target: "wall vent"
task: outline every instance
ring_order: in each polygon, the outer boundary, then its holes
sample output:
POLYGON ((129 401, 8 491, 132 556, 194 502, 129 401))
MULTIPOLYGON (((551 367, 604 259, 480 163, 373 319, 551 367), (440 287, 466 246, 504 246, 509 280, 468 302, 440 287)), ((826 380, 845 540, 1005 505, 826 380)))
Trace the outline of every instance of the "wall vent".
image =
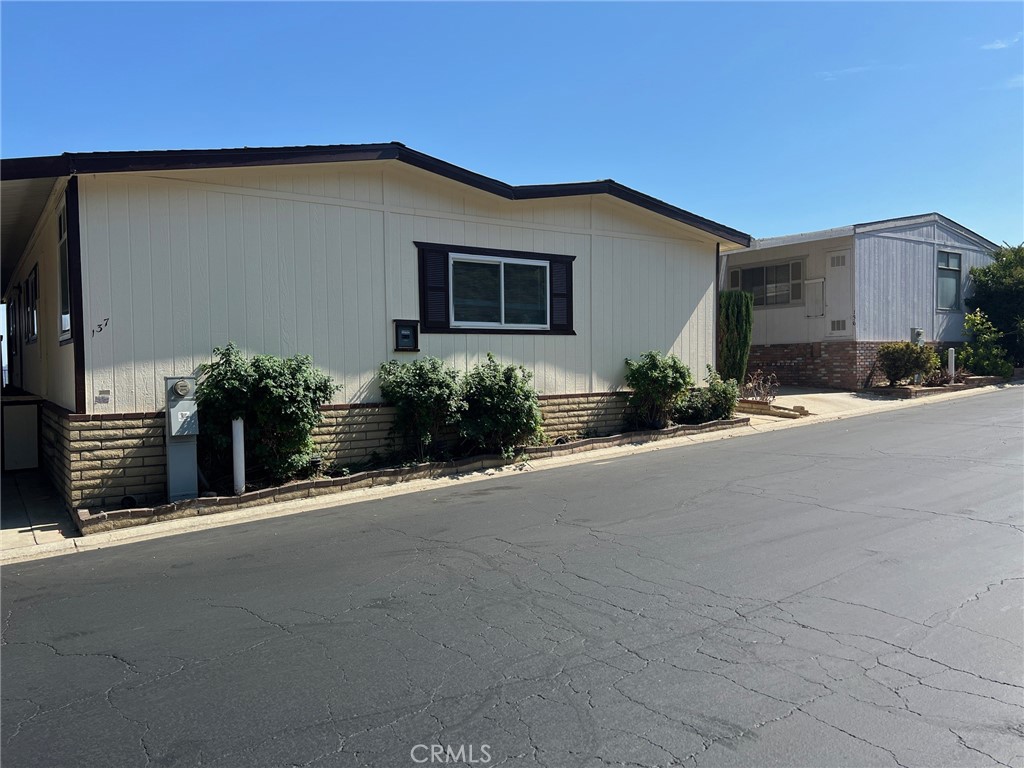
POLYGON ((831 332, 845 331, 846 329, 846 319, 842 320, 831 320, 831 332))
POLYGON ((833 268, 841 267, 845 267, 846 263, 846 253, 840 253, 831 255, 830 260, 830 266, 833 268))

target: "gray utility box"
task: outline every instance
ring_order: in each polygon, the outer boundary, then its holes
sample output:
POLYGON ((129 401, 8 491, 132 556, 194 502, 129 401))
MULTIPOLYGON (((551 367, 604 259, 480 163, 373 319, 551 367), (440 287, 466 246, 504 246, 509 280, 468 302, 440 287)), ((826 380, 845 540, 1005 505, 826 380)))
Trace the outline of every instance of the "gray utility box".
POLYGON ((166 410, 167 420, 165 433, 167 458, 168 500, 173 501, 194 498, 198 495, 197 441, 199 430, 196 396, 196 378, 191 376, 165 377, 166 410))

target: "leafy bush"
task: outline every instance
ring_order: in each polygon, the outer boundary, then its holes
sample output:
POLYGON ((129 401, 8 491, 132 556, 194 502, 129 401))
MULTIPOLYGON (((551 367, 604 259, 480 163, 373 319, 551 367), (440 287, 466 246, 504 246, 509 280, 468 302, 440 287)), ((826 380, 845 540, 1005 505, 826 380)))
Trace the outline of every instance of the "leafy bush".
POLYGON ((432 444, 439 438, 446 426, 455 424, 465 407, 457 371, 437 358, 427 357, 407 363, 392 360, 381 365, 379 372, 381 393, 385 402, 396 408, 397 416, 392 432, 402 435, 406 449, 410 451, 421 461, 427 458, 432 444))
POLYGON ((537 393, 531 383, 533 374, 521 366, 499 364, 492 353, 487 353, 487 362, 477 365, 465 375, 462 386, 462 399, 466 405, 459 423, 460 433, 475 446, 490 452, 496 452, 511 458, 515 447, 540 438, 542 420, 537 393))
POLYGON ((982 310, 1002 336, 998 343, 1006 349, 1010 361, 1024 366, 1024 243, 1013 247, 1005 243, 993 255, 993 262, 983 267, 971 267, 970 274, 973 285, 973 293, 964 301, 970 310, 982 310))
POLYGON ((1000 344, 1003 335, 980 309, 965 315, 965 335, 974 338, 962 347, 960 357, 963 367, 975 374, 980 375, 1010 377, 1013 373, 1013 365, 1007 358, 1007 352, 1000 344))
POLYGON ((730 418, 734 413, 739 396, 739 388, 735 380, 725 380, 708 364, 705 380, 707 387, 695 387, 688 390, 675 408, 674 419, 678 424, 700 424, 716 420, 730 418))
POLYGON ((693 382, 689 368, 675 355, 661 353, 653 350, 642 354, 639 361, 626 360, 626 383, 633 390, 629 397, 629 404, 634 407, 638 427, 658 429, 667 426, 674 409, 682 395, 693 382))
POLYGON ((877 354, 877 364, 888 380, 890 386, 896 386, 900 383, 916 375, 925 377, 939 366, 939 359, 933 347, 917 345, 911 342, 894 342, 880 345, 877 354))
POLYGON ((722 292, 719 297, 718 352, 718 371, 726 379, 733 379, 739 382, 744 380, 751 346, 753 319, 753 294, 741 291, 732 290, 722 292))
POLYGON ((313 455, 312 432, 321 419, 320 407, 329 401, 337 388, 328 376, 313 367, 311 358, 305 354, 283 359, 268 355, 257 355, 249 360, 232 342, 227 347, 214 349, 214 361, 201 367, 201 378, 196 392, 201 425, 200 442, 209 465, 223 469, 231 457, 231 420, 240 416, 245 422, 247 463, 257 471, 264 470, 275 483, 293 477, 308 467, 313 455))

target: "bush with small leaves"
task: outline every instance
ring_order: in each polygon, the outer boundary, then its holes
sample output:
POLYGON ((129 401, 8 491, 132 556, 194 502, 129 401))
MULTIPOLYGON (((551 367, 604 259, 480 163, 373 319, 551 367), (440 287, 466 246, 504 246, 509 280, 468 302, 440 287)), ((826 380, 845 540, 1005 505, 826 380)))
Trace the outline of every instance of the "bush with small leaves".
POLYGON ((877 354, 877 365, 889 381, 889 386, 893 387, 916 376, 927 377, 939 364, 938 356, 932 347, 908 342, 894 342, 880 345, 877 354))
POLYGON ((739 387, 734 379, 724 380, 709 364, 705 381, 708 386, 691 388, 684 395, 674 413, 674 421, 683 424, 702 424, 712 421, 730 418, 734 413, 739 397, 739 387))
POLYGON ((637 362, 627 358, 625 381, 632 390, 629 396, 629 403, 634 409, 636 422, 639 427, 649 429, 661 429, 667 426, 674 410, 683 394, 693 382, 689 368, 675 355, 652 350, 643 354, 637 362))
POLYGON ((499 364, 492 353, 487 353, 487 362, 477 365, 464 376, 461 394, 466 406, 459 423, 460 432, 473 446, 511 458, 516 447, 529 442, 538 442, 542 437, 542 420, 537 393, 532 384, 532 373, 520 366, 499 364))
POLYGON ((971 341, 963 345, 960 354, 960 360, 964 368, 977 375, 1009 377, 1013 375, 1013 364, 1009 361, 1007 352, 1001 343, 1005 335, 993 324, 982 310, 978 309, 965 316, 965 336, 971 337, 971 341))
POLYGON ((392 433, 402 436, 406 450, 420 461, 426 460, 445 429, 456 424, 465 408, 457 370, 434 357, 426 357, 406 363, 391 360, 381 365, 379 371, 381 393, 385 403, 394 407, 397 413, 392 433))
POLYGON ((200 423, 200 445, 206 465, 222 471, 231 457, 231 420, 240 417, 245 421, 247 464, 257 472, 264 470, 273 482, 280 482, 294 477, 309 467, 314 451, 312 432, 321 419, 320 406, 329 402, 337 388, 328 376, 314 367, 308 355, 281 358, 269 355, 256 355, 249 360, 232 342, 225 347, 214 349, 214 361, 202 366, 197 395, 200 423))

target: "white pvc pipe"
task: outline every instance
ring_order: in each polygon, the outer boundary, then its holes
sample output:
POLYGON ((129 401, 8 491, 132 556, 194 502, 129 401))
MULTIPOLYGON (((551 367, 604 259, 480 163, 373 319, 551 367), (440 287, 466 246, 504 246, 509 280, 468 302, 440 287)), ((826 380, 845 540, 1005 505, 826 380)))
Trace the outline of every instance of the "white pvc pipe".
POLYGON ((951 347, 948 351, 948 371, 951 381, 955 380, 955 349, 951 347))
POLYGON ((234 480, 234 493, 241 496, 245 491, 245 459, 244 436, 244 422, 242 418, 237 418, 232 421, 233 470, 234 480))

